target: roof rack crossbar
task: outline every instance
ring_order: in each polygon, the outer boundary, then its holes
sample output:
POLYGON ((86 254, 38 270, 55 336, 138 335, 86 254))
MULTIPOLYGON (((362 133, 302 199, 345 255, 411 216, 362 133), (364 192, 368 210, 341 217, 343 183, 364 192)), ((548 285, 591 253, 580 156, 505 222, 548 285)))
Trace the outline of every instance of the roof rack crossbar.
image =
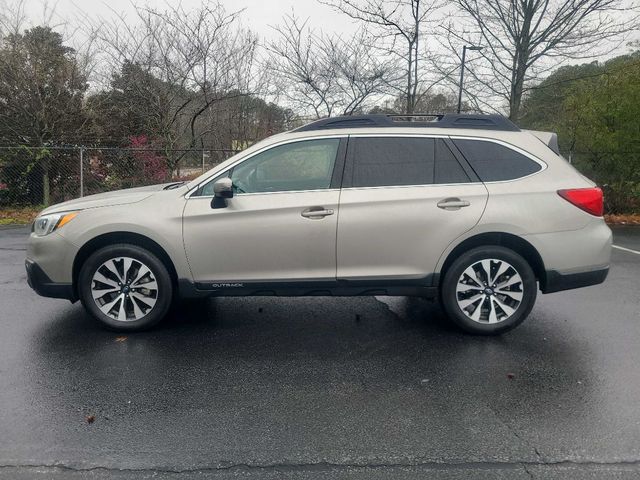
POLYGON ((292 131, 297 132, 332 129, 389 127, 420 127, 477 129, 507 131, 521 131, 518 127, 505 116, 494 114, 421 114, 379 114, 329 117, 318 120, 302 126, 292 131), (425 118, 433 118, 430 120, 421 120, 425 118))

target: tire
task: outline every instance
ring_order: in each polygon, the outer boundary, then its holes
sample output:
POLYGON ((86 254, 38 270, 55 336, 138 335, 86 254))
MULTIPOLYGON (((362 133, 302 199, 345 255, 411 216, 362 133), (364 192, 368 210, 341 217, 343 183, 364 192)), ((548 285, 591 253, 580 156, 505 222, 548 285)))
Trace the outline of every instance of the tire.
POLYGON ((469 333, 479 335, 497 335, 513 329, 526 319, 534 305, 537 293, 537 284, 535 276, 530 266, 523 257, 511 250, 500 246, 481 246, 465 252, 453 262, 445 274, 441 289, 441 301, 444 309, 450 319, 459 327, 469 333), (487 279, 485 273, 488 267, 491 277, 487 279))
POLYGON ((138 331, 147 329, 155 325, 165 317, 172 303, 173 295, 173 285, 167 268, 154 254, 139 246, 127 244, 114 244, 97 250, 85 261, 79 273, 77 290, 81 301, 86 310, 96 319, 110 329, 118 331, 138 331))

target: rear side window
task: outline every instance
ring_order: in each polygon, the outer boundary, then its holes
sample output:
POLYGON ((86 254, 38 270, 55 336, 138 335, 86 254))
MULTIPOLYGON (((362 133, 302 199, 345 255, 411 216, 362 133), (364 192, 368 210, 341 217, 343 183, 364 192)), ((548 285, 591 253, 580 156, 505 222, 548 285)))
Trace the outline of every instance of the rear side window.
POLYGON ((534 173, 541 170, 541 166, 529 158, 507 147, 490 141, 470 140, 456 139, 454 142, 456 146, 466 158, 469 163, 481 180, 485 182, 490 181, 499 181, 517 179, 534 173))
POLYGON ((436 157, 434 176, 434 184, 442 184, 468 183, 470 180, 468 176, 445 142, 442 138, 435 141, 435 159, 436 157))
POLYGON ((349 140, 349 163, 351 186, 358 187, 416 185, 432 184, 434 180, 434 140, 427 138, 389 137, 354 137, 349 140))
POLYGON ((458 183, 466 183, 471 180, 443 139, 408 137, 352 137, 349 141, 349 148, 347 170, 345 176, 345 186, 362 187, 441 184, 458 183))

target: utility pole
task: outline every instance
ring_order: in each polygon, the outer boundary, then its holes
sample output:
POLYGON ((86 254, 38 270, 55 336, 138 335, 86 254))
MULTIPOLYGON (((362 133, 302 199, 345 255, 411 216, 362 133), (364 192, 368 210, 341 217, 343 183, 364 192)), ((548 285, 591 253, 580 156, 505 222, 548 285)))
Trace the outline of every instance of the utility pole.
POLYGON ((461 63, 460 79, 459 84, 458 104, 457 105, 457 113, 461 113, 461 107, 463 87, 466 56, 466 50, 480 51, 484 47, 478 46, 469 46, 465 45, 463 48, 461 63))
POLYGON ((80 148, 80 197, 83 197, 84 193, 84 148, 82 145, 80 148))
POLYGON ((203 173, 206 171, 205 164, 205 159, 210 157, 210 154, 206 153, 204 149, 202 151, 202 171, 203 173))

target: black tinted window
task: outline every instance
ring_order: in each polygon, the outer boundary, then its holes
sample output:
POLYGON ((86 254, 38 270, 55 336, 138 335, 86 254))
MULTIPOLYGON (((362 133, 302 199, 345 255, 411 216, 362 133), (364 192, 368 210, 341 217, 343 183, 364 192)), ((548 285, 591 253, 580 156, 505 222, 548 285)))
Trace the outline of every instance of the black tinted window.
POLYGON ((438 139, 435 142, 435 158, 436 158, 434 179, 436 184, 459 183, 465 183, 470 181, 468 176, 447 145, 444 140, 438 139))
POLYGON ((523 155, 511 149, 496 143, 487 141, 471 140, 454 140, 455 144, 465 157, 482 181, 495 181, 516 179, 536 172, 542 169, 540 165, 523 155))
POLYGON ((387 137, 369 138, 362 137, 349 139, 349 154, 352 186, 359 187, 432 184, 434 179, 434 140, 422 138, 393 138, 387 137))

